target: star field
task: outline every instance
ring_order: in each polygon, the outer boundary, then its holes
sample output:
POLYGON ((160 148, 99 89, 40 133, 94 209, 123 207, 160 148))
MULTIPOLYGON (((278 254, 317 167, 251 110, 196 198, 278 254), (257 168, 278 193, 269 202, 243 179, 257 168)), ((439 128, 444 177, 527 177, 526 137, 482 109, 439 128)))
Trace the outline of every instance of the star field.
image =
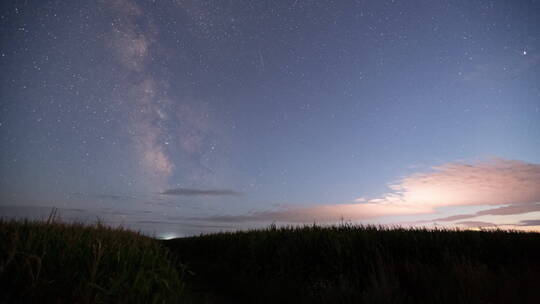
MULTIPOLYGON (((25 1, 3 1, 0 14, 0 93, 0 216, 39 216, 58 206, 67 218, 92 221, 97 216, 112 224, 122 223, 149 232, 183 234, 260 225, 274 220, 288 222, 332 221, 343 217, 351 220, 412 224, 462 213, 475 214, 494 205, 534 204, 516 218, 488 218, 484 221, 502 225, 517 225, 538 215, 539 195, 515 196, 510 190, 500 195, 509 198, 499 202, 466 188, 455 188, 476 197, 466 202, 458 195, 453 202, 427 195, 413 180, 421 174, 430 183, 447 184, 446 173, 466 184, 485 185, 472 177, 488 178, 527 189, 539 186, 537 176, 540 151, 540 4, 536 1, 271 1, 188 1, 102 0, 85 2, 25 1), (465 163, 478 169, 463 177, 450 169, 465 163), (426 201, 446 201, 440 205, 426 201), (393 209, 380 208, 389 203, 393 209)), ((447 188, 429 188, 429 195, 449 194, 447 188)))

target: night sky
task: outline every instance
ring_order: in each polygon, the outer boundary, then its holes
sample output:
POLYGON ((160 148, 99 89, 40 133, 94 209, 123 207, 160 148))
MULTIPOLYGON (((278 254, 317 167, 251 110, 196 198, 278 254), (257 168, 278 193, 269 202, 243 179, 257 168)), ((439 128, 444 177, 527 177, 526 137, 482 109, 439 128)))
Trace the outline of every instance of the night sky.
POLYGON ((262 227, 271 223, 288 224, 341 222, 462 227, 493 227, 540 230, 540 1, 196 1, 160 0, 44 1, 1 1, 0 30, 0 216, 43 218, 56 206, 62 219, 122 225, 164 238, 205 232, 262 227))

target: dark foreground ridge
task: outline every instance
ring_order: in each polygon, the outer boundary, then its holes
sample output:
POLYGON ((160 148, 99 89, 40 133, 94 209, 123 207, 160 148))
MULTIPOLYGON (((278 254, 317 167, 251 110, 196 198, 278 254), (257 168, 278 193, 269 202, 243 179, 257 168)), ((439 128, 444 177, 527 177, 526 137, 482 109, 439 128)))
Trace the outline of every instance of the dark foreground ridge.
POLYGON ((108 228, 98 224, 91 226, 53 222, 0 221, 0 303, 537 303, 540 283, 540 234, 511 231, 468 231, 392 229, 344 225, 331 227, 314 226, 278 228, 232 233, 224 233, 164 241, 159 241, 128 230, 108 228))
POLYGON ((165 241, 166 245, 173 250, 194 274, 186 276, 189 288, 207 302, 284 303, 538 303, 538 287, 540 283, 540 234, 511 231, 458 231, 415 229, 391 229, 342 225, 333 227, 320 226, 279 228, 271 227, 265 230, 219 234, 165 241))
POLYGON ((45 222, 33 221, 4 221, 0 219, 0 303, 180 303, 184 287, 177 265, 173 263, 174 259, 170 254, 158 241, 135 232, 118 228, 114 229, 98 224, 90 226, 79 224, 66 224, 54 221, 45 222))

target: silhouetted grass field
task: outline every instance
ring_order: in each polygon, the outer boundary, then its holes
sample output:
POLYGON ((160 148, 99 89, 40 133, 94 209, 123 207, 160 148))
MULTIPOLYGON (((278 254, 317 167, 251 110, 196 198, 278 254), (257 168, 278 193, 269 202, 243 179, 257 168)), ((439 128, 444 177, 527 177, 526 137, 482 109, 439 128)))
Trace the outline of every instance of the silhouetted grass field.
POLYGON ((120 229, 114 229, 98 224, 92 226, 54 222, 24 221, 0 221, 0 303, 176 303, 180 302, 184 287, 178 265, 168 251, 158 241, 131 231, 120 229))
POLYGON ((218 234, 165 241, 166 246, 170 247, 194 274, 186 276, 189 288, 200 296, 201 302, 290 303, 540 303, 540 234, 509 231, 459 231, 415 229, 391 229, 343 225, 331 227, 318 226, 279 228, 271 227, 265 230, 218 234))
POLYGON ((345 225, 328 227, 314 226, 277 228, 273 226, 262 230, 215 234, 164 241, 159 241, 127 230, 107 228, 99 224, 91 226, 53 222, 7 221, 0 220, 0 303, 297 303, 539 303, 540 271, 540 234, 511 231, 466 231, 387 228, 345 225))

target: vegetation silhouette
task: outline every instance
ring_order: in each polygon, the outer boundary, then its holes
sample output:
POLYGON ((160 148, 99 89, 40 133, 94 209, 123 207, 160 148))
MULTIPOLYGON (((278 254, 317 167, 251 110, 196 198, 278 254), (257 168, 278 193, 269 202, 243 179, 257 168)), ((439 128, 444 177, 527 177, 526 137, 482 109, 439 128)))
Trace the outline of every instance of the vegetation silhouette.
POLYGON ((0 282, 2 289, 0 303, 370 303, 538 303, 537 288, 540 284, 540 233, 496 230, 472 231, 434 229, 406 229, 397 227, 357 226, 343 223, 337 226, 299 226, 277 227, 273 225, 265 229, 213 234, 170 240, 158 240, 120 228, 111 228, 100 224, 61 223, 53 214, 47 221, 30 221, 0 220, 0 282))
POLYGON ((187 286, 204 303, 450 303, 538 303, 537 288, 540 284, 540 234, 498 230, 475 231, 432 229, 407 229, 396 227, 342 225, 336 226, 271 227, 261 230, 215 234, 164 241, 165 245, 171 249, 194 275, 185 275, 187 286))
POLYGON ((80 223, 66 224, 54 219, 55 210, 47 221, 8 221, 0 219, 0 287, 0 303, 177 303, 181 301, 185 285, 182 280, 182 270, 169 252, 156 240, 138 233, 120 228, 110 228, 98 222, 94 225, 84 225, 80 223))

